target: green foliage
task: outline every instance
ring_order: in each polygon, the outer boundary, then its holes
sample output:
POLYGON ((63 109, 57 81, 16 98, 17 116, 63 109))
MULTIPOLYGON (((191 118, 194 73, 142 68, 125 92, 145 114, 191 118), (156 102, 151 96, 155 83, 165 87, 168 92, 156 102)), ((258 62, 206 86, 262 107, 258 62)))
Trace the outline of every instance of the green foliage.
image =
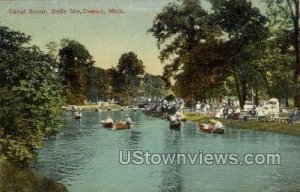
POLYGON ((165 97, 165 98, 168 102, 173 101, 175 100, 175 96, 172 94, 170 94, 165 97))
POLYGON ((72 104, 83 104, 86 98, 88 90, 88 73, 94 63, 92 56, 90 55, 88 51, 83 45, 76 41, 67 39, 63 39, 61 43, 61 47, 62 47, 59 51, 59 73, 62 78, 62 82, 65 86, 64 93, 66 95, 67 103, 72 104), (73 99, 73 97, 77 98, 74 100, 73 99))
POLYGON ((152 27, 149 31, 153 36, 157 38, 158 48, 163 47, 160 53, 160 57, 161 61, 166 63, 164 69, 163 78, 166 83, 167 88, 171 87, 170 79, 174 79, 176 82, 172 89, 176 94, 187 99, 196 98, 205 98, 205 93, 208 89, 219 86, 223 77, 226 76, 227 71, 227 63, 224 55, 225 51, 223 43, 220 40, 222 34, 218 26, 214 24, 214 17, 202 8, 199 1, 179 1, 182 3, 175 3, 167 5, 156 17, 152 27))
POLYGON ((144 68, 145 68, 141 60, 139 60, 136 54, 132 52, 128 52, 121 55, 117 66, 108 70, 108 73, 112 90, 112 97, 119 99, 125 99, 124 103, 129 103, 129 99, 130 97, 134 97, 139 95, 139 91, 141 87, 142 77, 145 73, 144 68))
POLYGON ((165 84, 161 76, 157 75, 152 75, 148 73, 147 72, 144 76, 143 81, 143 85, 142 89, 144 93, 144 96, 151 97, 156 96, 161 97, 159 96, 164 96, 166 93, 165 88, 164 90, 165 84))
POLYGON ((61 95, 62 89, 55 71, 56 64, 52 57, 41 52, 37 47, 23 45, 29 43, 30 38, 21 33, 10 31, 8 28, 0 27, 0 34, 11 34, 6 36, 1 36, 1 45, 7 45, 0 48, 0 102, 1 106, 0 111, 0 119, 2 132, 1 137, 2 153, 11 161, 21 163, 26 165, 33 161, 36 156, 35 150, 40 148, 43 143, 43 139, 49 135, 54 133, 60 121, 60 108, 64 101, 61 95))
POLYGON ((3 192, 58 192, 68 192, 67 188, 60 184, 46 178, 45 178, 34 172, 28 168, 21 168, 14 165, 0 158, 0 191, 3 192))
POLYGON ((170 79, 174 79, 175 83, 172 87, 173 92, 179 96, 188 99, 204 100, 208 98, 218 98, 222 96, 236 96, 240 101, 241 107, 254 91, 257 99, 273 97, 286 98, 291 97, 296 94, 297 86, 292 83, 293 76, 292 69, 293 60, 291 55, 295 51, 291 48, 293 44, 293 35, 289 29, 292 25, 288 21, 283 28, 277 27, 277 31, 274 23, 295 17, 293 8, 294 2, 288 1, 265 0, 268 4, 267 16, 261 14, 258 8, 254 7, 250 0, 209 0, 212 6, 209 12, 204 10, 198 1, 181 1, 169 4, 155 17, 153 25, 149 31, 157 40, 158 48, 161 49, 160 56, 161 61, 165 63, 164 73, 163 77, 169 87, 171 86, 170 79))
POLYGON ((107 71, 103 69, 95 67, 93 67, 89 70, 88 75, 88 90, 89 88, 88 94, 87 96, 89 100, 93 100, 96 101, 98 97, 99 100, 100 99, 105 100, 110 98, 111 90, 110 91, 110 86, 109 75, 107 71))

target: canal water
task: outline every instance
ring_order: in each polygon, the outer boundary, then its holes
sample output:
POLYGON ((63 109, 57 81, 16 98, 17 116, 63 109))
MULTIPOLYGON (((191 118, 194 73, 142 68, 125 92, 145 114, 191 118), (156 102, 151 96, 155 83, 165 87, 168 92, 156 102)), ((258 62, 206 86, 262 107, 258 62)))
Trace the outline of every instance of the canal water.
MULTIPOLYGON (((115 130, 102 128, 99 122, 108 115, 117 120, 125 118, 126 112, 84 112, 83 117, 80 121, 75 121, 73 113, 64 113, 65 122, 57 136, 46 141, 44 148, 39 151, 39 156, 36 166, 39 172, 46 176, 66 185, 71 192, 99 192, 103 191, 112 192, 126 191, 130 192, 179 191, 191 192, 195 191, 230 192, 240 191, 247 192, 262 191, 266 192, 293 191, 300 191, 300 138, 292 136, 257 131, 228 128, 226 135, 217 135, 205 133, 198 130, 196 123, 190 122, 185 123, 181 131, 170 130, 167 122, 160 119, 147 116, 140 112, 129 111, 129 114, 135 123, 132 129, 126 130, 115 130), (242 157, 248 153, 280 153, 281 165, 228 165, 204 165, 197 159, 196 164, 180 162, 176 164, 166 164, 150 165, 146 164, 138 165, 131 164, 121 165, 119 161, 120 150, 125 153, 129 150, 141 150, 152 154, 159 153, 205 154, 210 153, 237 153, 242 157)), ((124 153, 123 160, 127 157, 124 153)))

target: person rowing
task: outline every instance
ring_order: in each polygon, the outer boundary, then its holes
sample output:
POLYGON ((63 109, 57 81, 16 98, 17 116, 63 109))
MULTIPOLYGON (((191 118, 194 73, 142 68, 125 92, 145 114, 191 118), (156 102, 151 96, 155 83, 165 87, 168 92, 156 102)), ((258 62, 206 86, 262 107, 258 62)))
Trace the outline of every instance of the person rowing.
POLYGON ((219 130, 223 129, 223 126, 221 122, 217 120, 216 119, 213 131, 219 130))
POLYGON ((114 122, 112 118, 109 116, 108 115, 105 121, 105 123, 113 123, 114 122))
POLYGON ((131 125, 133 123, 131 117, 130 119, 129 115, 126 115, 125 123, 128 125, 131 125))

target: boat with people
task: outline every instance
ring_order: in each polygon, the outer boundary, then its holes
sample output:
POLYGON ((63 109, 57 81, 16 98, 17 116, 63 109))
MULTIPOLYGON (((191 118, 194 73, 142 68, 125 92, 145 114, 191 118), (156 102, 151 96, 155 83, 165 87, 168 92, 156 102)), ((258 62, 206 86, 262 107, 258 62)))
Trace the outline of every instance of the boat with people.
POLYGON ((128 116, 130 115, 126 115, 126 116, 125 120, 121 121, 115 123, 115 126, 116 130, 129 129, 131 128, 131 126, 133 123, 132 119, 128 116))
POLYGON ((130 129, 131 125, 131 124, 125 121, 119 121, 121 122, 116 122, 115 125, 116 130, 129 129, 130 129))
POLYGON ((113 128, 113 124, 114 126, 113 122, 100 121, 100 122, 104 128, 113 128))
POLYGON ((223 124, 218 125, 217 122, 218 124, 219 122, 215 120, 210 120, 210 123, 199 123, 198 125, 200 129, 204 132, 209 133, 221 134, 225 134, 225 126, 221 125, 223 124), (216 126, 216 123, 217 125, 218 126, 216 126), (215 128, 217 127, 218 127, 219 128, 215 128))
POLYGON ((100 121, 100 122, 104 128, 113 128, 114 122, 112 118, 108 116, 105 120, 100 121))
POLYGON ((178 115, 176 114, 174 115, 172 117, 172 115, 168 117, 170 129, 180 129, 181 127, 181 122, 178 115))
POLYGON ((75 119, 81 119, 82 115, 82 112, 81 111, 77 111, 76 113, 75 111, 75 119))

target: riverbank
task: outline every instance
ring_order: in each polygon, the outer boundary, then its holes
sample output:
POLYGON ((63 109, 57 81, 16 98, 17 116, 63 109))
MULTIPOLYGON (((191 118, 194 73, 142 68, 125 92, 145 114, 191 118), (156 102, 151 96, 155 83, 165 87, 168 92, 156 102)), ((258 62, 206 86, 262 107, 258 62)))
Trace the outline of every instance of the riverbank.
MULTIPOLYGON (((227 127, 238 128, 245 129, 249 129, 259 131, 267 131, 277 133, 299 136, 300 136, 300 124, 289 125, 288 123, 268 122, 258 122, 257 120, 247 121, 236 120, 224 119, 220 119, 221 122, 227 127)), ((188 120, 191 121, 204 122, 208 122, 212 117, 205 116, 201 115, 191 114, 186 114, 188 120)))
POLYGON ((119 110, 123 107, 117 104, 111 104, 103 106, 95 104, 89 104, 87 105, 80 105, 77 107, 84 109, 82 110, 91 111, 95 111, 97 108, 103 110, 107 110, 109 108, 113 110, 119 110))
POLYGON ((42 176, 39 174, 28 168, 21 168, 14 165, 5 160, 0 157, 0 191, 3 192, 14 192, 12 191, 19 192, 36 192, 40 191, 55 192, 68 192, 67 188, 63 185, 47 178, 42 176))

